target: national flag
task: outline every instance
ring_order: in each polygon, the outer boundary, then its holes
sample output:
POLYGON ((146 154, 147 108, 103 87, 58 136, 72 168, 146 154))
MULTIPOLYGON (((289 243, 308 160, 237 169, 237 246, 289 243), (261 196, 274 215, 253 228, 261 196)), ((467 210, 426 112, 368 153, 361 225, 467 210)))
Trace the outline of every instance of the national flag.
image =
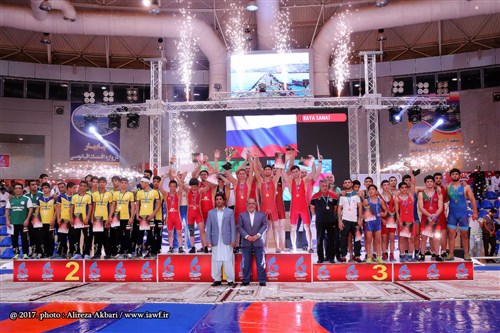
POLYGON ((285 146, 288 145, 297 150, 297 119, 296 115, 263 115, 261 116, 230 116, 226 117, 226 146, 235 148, 237 152, 234 157, 240 157, 245 148, 253 149, 258 152, 259 157, 274 157, 276 152, 281 152, 285 153, 285 146))

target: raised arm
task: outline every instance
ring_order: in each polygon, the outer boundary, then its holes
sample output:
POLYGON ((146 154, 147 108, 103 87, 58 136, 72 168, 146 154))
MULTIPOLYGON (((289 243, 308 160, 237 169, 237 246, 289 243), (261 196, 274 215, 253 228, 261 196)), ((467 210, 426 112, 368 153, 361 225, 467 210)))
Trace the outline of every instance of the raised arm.
POLYGON ((238 180, 232 175, 231 170, 225 170, 224 175, 225 173, 225 176, 230 183, 234 185, 232 186, 237 186, 238 184, 238 180))

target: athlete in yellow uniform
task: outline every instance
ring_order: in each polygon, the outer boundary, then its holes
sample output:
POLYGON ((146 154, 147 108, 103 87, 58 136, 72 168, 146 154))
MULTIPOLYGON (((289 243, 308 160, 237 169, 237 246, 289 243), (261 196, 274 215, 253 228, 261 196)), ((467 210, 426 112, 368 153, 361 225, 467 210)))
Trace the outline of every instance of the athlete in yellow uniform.
POLYGON ((54 247, 54 227, 56 218, 55 209, 55 200, 50 194, 51 187, 49 183, 43 183, 41 186, 43 196, 39 197, 35 214, 40 217, 42 224, 42 228, 34 228, 34 233, 35 251, 40 258, 48 258, 53 255, 54 247))
POLYGON ((75 188, 75 183, 71 182, 65 183, 62 182, 58 184, 59 194, 56 200, 56 207, 55 205, 57 223, 59 227, 57 234, 58 244, 56 249, 56 253, 53 257, 53 259, 71 258, 72 255, 67 251, 74 248, 71 238, 69 249, 68 246, 68 237, 74 233, 74 229, 70 225, 71 217, 70 213, 71 201, 75 188))
POLYGON ((131 231, 133 224, 136 208, 135 198, 134 193, 128 190, 128 178, 122 178, 120 181, 120 191, 115 191, 113 194, 113 201, 110 213, 111 216, 116 215, 120 222, 120 226, 113 228, 114 238, 117 251, 115 258, 124 258, 131 257, 131 231))
MULTIPOLYGON (((158 191, 150 188, 149 179, 145 178, 142 178, 140 183, 142 190, 138 191, 136 197, 138 209, 137 218, 139 221, 144 220, 154 227, 154 221, 157 213, 161 206, 160 196, 158 191)), ((146 244, 147 250, 144 256, 146 258, 153 258, 152 249, 154 238, 151 228, 147 234, 147 242, 146 244)), ((145 230, 139 230, 136 245, 136 254, 138 257, 141 252, 144 235, 145 230)))
POLYGON ((74 254, 73 259, 82 259, 80 247, 80 237, 82 233, 84 237, 83 252, 85 259, 90 259, 90 253, 89 238, 91 244, 91 232, 89 226, 89 222, 92 211, 93 204, 91 195, 87 193, 88 187, 88 183, 85 181, 81 181, 78 188, 78 193, 72 196, 70 211, 70 215, 73 219, 71 223, 74 225, 74 218, 77 217, 81 219, 85 227, 81 229, 74 229, 74 232, 72 236, 74 248, 71 250, 74 254))
POLYGON ((92 228, 94 240, 93 255, 92 259, 100 259, 102 255, 102 248, 104 244, 106 254, 105 259, 109 259, 113 255, 112 240, 110 233, 110 226, 111 218, 109 209, 113 200, 112 195, 106 188, 107 180, 103 177, 98 178, 98 191, 92 192, 92 200, 94 204, 93 215, 93 226, 97 227, 100 223, 104 227, 102 231, 96 231, 92 228))
POLYGON ((163 234, 162 236, 163 231, 164 209, 163 211, 164 203, 164 197, 160 190, 159 186, 161 181, 161 177, 157 176, 153 176, 153 186, 154 190, 158 191, 160 198, 160 208, 157 212, 155 218, 155 225, 153 234, 154 238, 152 251, 154 255, 161 254, 163 234))

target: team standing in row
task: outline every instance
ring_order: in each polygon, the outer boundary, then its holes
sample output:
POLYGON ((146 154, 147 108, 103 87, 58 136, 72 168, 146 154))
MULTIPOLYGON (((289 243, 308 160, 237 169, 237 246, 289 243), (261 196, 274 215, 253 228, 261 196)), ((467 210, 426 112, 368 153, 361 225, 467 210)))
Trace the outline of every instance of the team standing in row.
MULTIPOLYGON (((146 170, 137 191, 131 191, 128 179, 115 176, 111 179, 112 189, 108 191, 106 177, 88 176, 78 184, 61 182, 57 184, 59 195, 54 195, 45 175, 41 175, 42 181, 40 192, 36 181, 29 181, 29 192, 23 195, 23 185, 14 184, 14 194, 7 204, 7 225, 13 227, 12 243, 15 259, 20 258, 18 236, 21 235, 23 258, 101 258, 104 247, 105 258, 155 257, 161 250, 163 225, 168 229, 169 252, 174 253, 174 232, 179 243, 178 252, 184 253, 181 216, 187 210, 187 222, 192 254, 196 251, 194 245, 195 223, 199 229, 202 247, 198 251, 209 252, 205 223, 211 210, 217 211, 217 197, 233 210, 235 224, 241 214, 248 211, 249 198, 255 202, 257 210, 263 212, 269 224, 269 230, 264 234, 266 250, 273 237, 277 254, 285 250, 285 206, 283 200, 283 187, 287 186, 291 195, 290 217, 291 233, 291 252, 297 251, 297 224, 302 221, 308 245, 306 250, 312 254, 311 216, 316 222, 318 262, 361 262, 361 233, 365 236, 366 262, 394 261, 395 234, 399 235, 400 261, 424 260, 428 239, 433 260, 454 260, 455 230, 459 227, 466 260, 470 259, 469 255, 467 199, 472 203, 472 220, 477 220, 476 202, 470 187, 460 181, 460 170, 450 170, 451 185, 442 186, 442 174, 438 173, 424 177, 425 187, 416 187, 415 176, 410 172, 399 185, 395 177, 381 183, 380 192, 369 176, 364 180, 365 190, 361 190, 359 181, 344 180, 342 190, 335 186, 332 173, 320 181, 320 190, 313 194, 313 187, 322 172, 322 157, 318 155, 318 169, 312 162, 310 174, 294 164, 294 151, 287 151, 285 163, 291 166, 285 171, 284 167, 262 166, 259 159, 251 154, 238 168, 234 177, 230 169, 218 174, 206 158, 198 163, 189 181, 185 183, 186 173, 176 172, 172 166, 168 175, 153 176, 151 170, 146 170), (57 229, 57 248, 54 250, 54 229, 57 229), (447 217, 443 205, 449 201, 449 212, 447 217)), ((234 228, 234 252, 238 252, 240 237, 238 228, 234 228)), ((220 153, 216 149, 214 165, 218 165, 220 153)), ((207 227, 208 239, 212 239, 211 228, 207 227)))

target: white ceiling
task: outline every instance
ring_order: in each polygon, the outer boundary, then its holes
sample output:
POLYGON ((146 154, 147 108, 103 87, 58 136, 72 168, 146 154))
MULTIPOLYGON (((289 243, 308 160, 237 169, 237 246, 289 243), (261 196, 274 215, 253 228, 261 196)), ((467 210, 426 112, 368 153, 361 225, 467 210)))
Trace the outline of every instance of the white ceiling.
MULTIPOLYGON (((404 26, 385 29, 384 60, 399 60, 435 56, 439 55, 439 23, 441 27, 441 55, 475 51, 500 47, 500 14, 493 14, 404 26)), ((115 68, 131 68, 148 69, 148 64, 141 59, 159 56, 157 37, 130 37, 125 30, 122 36, 98 36, 63 34, 51 34, 52 64, 74 65, 92 67, 107 67, 105 49, 109 47, 110 60, 109 66, 115 68)), ((282 6, 289 7, 291 26, 292 48, 307 48, 325 22, 338 12, 348 9, 353 12, 360 8, 373 8, 373 15, 385 9, 375 7, 375 0, 354 0, 350 1, 334 0, 282 0, 282 6)), ((214 29, 222 40, 226 37, 224 33, 229 18, 233 12, 232 8, 243 6, 248 1, 234 0, 221 0, 193 1, 181 0, 174 1, 160 0, 161 15, 179 15, 179 9, 190 7, 193 14, 214 29)), ((44 31, 28 31, 5 27, 0 30, 0 60, 8 60, 41 63, 48 63, 47 47, 40 42, 44 31)), ((86 11, 110 12, 118 17, 122 13, 138 12, 147 13, 149 9, 142 5, 142 0, 70 0, 78 13, 86 11)), ((354 32, 351 37, 353 55, 364 50, 379 49, 379 31, 354 32)), ((249 46, 256 50, 257 31, 256 12, 244 11, 244 18, 247 26, 251 29, 249 46)), ((165 38, 164 45, 169 68, 177 68, 177 52, 174 39, 165 38)), ((200 50, 196 55, 196 69, 208 69, 208 60, 200 50)), ((30 8, 30 1, 0 0, 4 4, 10 4, 30 8)), ((390 0, 387 6, 404 0, 390 0)), ((352 56, 352 63, 358 62, 359 58, 352 56)))

